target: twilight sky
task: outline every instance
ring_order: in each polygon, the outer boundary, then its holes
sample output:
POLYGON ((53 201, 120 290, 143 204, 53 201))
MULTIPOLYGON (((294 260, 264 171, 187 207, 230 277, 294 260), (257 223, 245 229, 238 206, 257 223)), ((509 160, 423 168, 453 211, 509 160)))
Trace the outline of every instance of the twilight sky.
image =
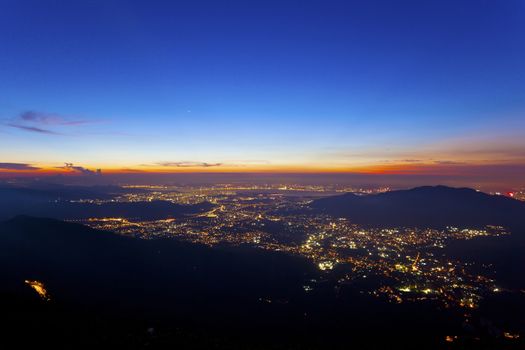
POLYGON ((103 172, 151 171, 156 172, 345 172, 458 176, 491 176, 493 181, 513 176, 521 181, 525 176, 525 2, 520 0, 358 1, 250 1, 46 1, 4 0, 0 4, 0 174, 63 172, 80 173, 101 168, 103 172))

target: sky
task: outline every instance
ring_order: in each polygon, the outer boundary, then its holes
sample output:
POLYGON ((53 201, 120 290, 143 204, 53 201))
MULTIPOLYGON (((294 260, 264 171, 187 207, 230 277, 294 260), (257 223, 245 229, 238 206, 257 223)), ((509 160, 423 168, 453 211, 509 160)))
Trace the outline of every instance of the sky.
POLYGON ((65 174, 127 173, 232 172, 293 173, 344 173, 442 176, 519 183, 525 176, 525 2, 520 0, 358 1, 245 1, 49 1, 1 0, 0 5, 0 175, 65 174))

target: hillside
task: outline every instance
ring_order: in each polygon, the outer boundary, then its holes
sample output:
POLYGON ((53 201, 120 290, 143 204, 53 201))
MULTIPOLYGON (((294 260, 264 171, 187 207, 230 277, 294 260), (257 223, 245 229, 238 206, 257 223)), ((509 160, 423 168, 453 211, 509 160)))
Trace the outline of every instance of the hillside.
POLYGON ((467 188, 454 188, 442 186, 425 186, 407 190, 394 191, 373 195, 361 196, 350 193, 342 195, 315 200, 311 205, 312 210, 335 216, 348 218, 357 223, 377 225, 438 226, 466 225, 481 226, 489 224, 496 225, 507 225, 516 226, 525 222, 525 203, 507 197, 490 195, 467 188))

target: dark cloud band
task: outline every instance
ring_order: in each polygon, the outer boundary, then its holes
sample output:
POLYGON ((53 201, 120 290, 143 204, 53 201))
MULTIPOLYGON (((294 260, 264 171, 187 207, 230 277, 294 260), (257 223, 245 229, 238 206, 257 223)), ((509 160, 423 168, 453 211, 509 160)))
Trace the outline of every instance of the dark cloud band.
POLYGON ((24 171, 38 170, 41 168, 33 166, 31 164, 23 163, 0 163, 0 170, 26 170, 24 171))
POLYGON ((224 165, 221 163, 209 163, 205 162, 185 161, 182 161, 178 162, 160 162, 156 164, 158 165, 166 167, 205 167, 203 168, 212 167, 216 167, 224 165))

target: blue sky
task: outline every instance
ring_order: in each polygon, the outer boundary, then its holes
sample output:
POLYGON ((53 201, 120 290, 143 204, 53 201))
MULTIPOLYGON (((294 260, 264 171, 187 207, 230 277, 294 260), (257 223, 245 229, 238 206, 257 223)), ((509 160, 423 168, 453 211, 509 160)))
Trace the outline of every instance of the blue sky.
POLYGON ((3 1, 0 5, 0 161, 45 165, 67 162, 81 163, 87 166, 138 168, 164 162, 220 163, 232 167, 284 167, 293 165, 295 169, 354 169, 364 166, 383 166, 409 159, 428 164, 437 160, 471 164, 524 163, 521 136, 525 130, 525 2, 519 1, 126 1, 3 1), (492 147, 507 150, 490 157, 492 147), (465 149, 475 156, 458 155, 465 149), (36 117, 23 119, 29 110, 36 117))

